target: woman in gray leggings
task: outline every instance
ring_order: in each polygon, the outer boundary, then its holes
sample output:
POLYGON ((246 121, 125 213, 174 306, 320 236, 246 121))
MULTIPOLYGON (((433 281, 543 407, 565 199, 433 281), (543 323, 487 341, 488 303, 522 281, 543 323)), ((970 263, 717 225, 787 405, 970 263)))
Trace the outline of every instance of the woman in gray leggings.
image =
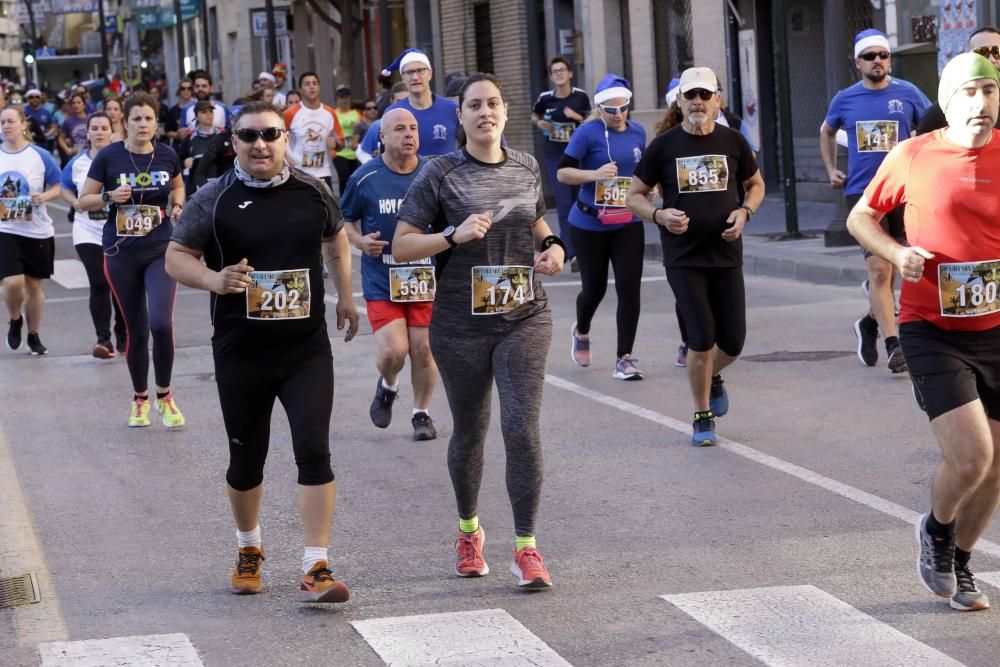
POLYGON ((522 588, 546 589, 553 585, 534 540, 542 477, 539 419, 546 360, 551 338, 552 321, 547 299, 535 272, 553 276, 563 268, 565 248, 545 223, 540 170, 532 155, 501 147, 501 138, 508 116, 499 81, 491 74, 475 74, 466 81, 459 96, 460 120, 468 141, 461 150, 433 159, 413 181, 401 209, 393 246, 395 259, 403 263, 436 255, 436 295, 430 330, 430 343, 447 394, 454 424, 448 452, 448 464, 458 506, 459 532, 455 542, 457 575, 467 577, 482 576, 490 572, 482 553, 485 538, 477 513, 485 437, 489 426, 492 385, 496 382, 501 410, 501 426, 507 457, 507 486, 515 522, 515 547, 511 570, 522 588))

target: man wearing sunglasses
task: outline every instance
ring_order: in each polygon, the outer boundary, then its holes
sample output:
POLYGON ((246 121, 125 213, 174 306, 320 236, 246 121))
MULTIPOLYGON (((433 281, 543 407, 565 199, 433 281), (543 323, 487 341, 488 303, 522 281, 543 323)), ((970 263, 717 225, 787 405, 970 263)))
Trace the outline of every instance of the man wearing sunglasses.
POLYGON ((27 90, 25 97, 28 102, 28 106, 24 107, 24 112, 27 117, 35 120, 42 129, 45 140, 40 145, 48 150, 52 151, 52 145, 58 133, 58 128, 52 114, 43 104, 43 100, 42 93, 38 88, 27 90))
POLYGON ((237 160, 233 170, 210 182, 190 199, 166 252, 167 271, 184 285, 212 292, 213 353, 220 404, 229 442, 230 462, 226 477, 228 495, 237 526, 238 558, 230 589, 240 595, 262 591, 261 571, 264 553, 258 520, 272 409, 277 398, 287 412, 298 475, 298 505, 304 528, 303 572, 296 597, 303 602, 345 602, 350 595, 345 584, 332 578, 327 551, 334 512, 335 482, 330 462, 329 431, 333 399, 333 364, 325 317, 322 263, 327 264, 338 293, 336 316, 338 330, 347 326, 346 341, 358 332, 358 314, 351 292, 351 256, 341 212, 328 187, 323 182, 289 166, 285 158, 288 142, 281 111, 269 104, 253 100, 242 107, 234 122, 237 160))
MULTIPOLYGON (((832 101, 820 132, 820 150, 832 188, 842 188, 849 209, 856 204, 885 157, 897 144, 913 135, 919 121, 930 105, 928 98, 911 83, 889 75, 891 63, 890 45, 886 36, 878 30, 868 29, 857 33, 854 46, 855 64, 862 77, 860 81, 838 92, 832 101), (848 138, 848 174, 838 170, 836 131, 843 128, 848 138)), ((880 329, 884 339, 889 371, 893 374, 906 373, 907 367, 898 341, 893 290, 895 275, 892 264, 864 249, 868 278, 862 286, 869 301, 869 312, 853 324, 858 343, 857 354, 863 366, 875 366, 878 360, 877 341, 880 329)), ((887 213, 882 223, 893 238, 905 243, 902 209, 887 213)))
MULTIPOLYGON (((968 45, 968 50, 987 59, 1000 71, 1000 30, 993 26, 983 26, 970 35, 968 45)), ((938 103, 934 103, 925 113, 918 126, 916 134, 924 134, 947 126, 947 120, 943 111, 938 103)), ((996 127, 1000 128, 1000 119, 998 119, 996 127)))
POLYGON ((641 158, 626 199, 630 209, 645 220, 659 225, 667 278, 686 329, 688 349, 687 365, 694 406, 692 446, 716 445, 715 419, 729 412, 729 397, 720 372, 740 356, 746 339, 746 315, 741 231, 763 201, 765 186, 750 145, 740 132, 716 123, 721 105, 716 74, 707 67, 693 67, 681 74, 677 102, 683 117, 682 123, 655 137, 641 158), (658 185, 663 199, 660 209, 654 206, 647 196, 658 185), (738 184, 744 187, 742 199, 738 184))

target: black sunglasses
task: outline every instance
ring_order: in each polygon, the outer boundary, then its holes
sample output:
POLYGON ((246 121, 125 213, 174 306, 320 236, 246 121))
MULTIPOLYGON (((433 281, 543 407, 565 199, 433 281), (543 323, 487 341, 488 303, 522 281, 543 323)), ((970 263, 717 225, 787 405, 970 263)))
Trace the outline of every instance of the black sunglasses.
POLYGON ((683 93, 684 98, 688 100, 693 100, 697 97, 704 101, 710 100, 715 94, 715 92, 703 89, 692 89, 683 93))
POLYGON ((280 138, 287 130, 283 128, 270 127, 260 129, 242 128, 235 131, 237 138, 246 143, 255 143, 258 137, 262 139, 266 142, 273 142, 280 138))
POLYGON ((365 111, 372 110, 377 110, 377 106, 365 106, 364 109, 365 111))
POLYGON ((876 61, 876 58, 883 60, 889 60, 891 56, 890 52, 884 51, 878 52, 872 52, 864 53, 857 57, 863 60, 870 62, 876 61))
POLYGON ((986 46, 972 50, 973 52, 984 57, 989 58, 991 57, 997 60, 1000 60, 1000 46, 996 45, 986 47, 986 46))
POLYGON ((193 90, 193 86, 189 85, 182 85, 181 87, 180 85, 180 90, 193 90))

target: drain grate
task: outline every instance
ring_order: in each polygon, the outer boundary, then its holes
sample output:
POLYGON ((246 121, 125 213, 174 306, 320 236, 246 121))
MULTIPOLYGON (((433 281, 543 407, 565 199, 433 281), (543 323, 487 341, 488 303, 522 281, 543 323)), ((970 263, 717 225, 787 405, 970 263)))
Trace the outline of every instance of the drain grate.
POLYGON ((41 598, 37 579, 35 573, 29 573, 20 576, 7 578, 0 578, 0 608, 6 608, 40 602, 41 598))
POLYGON ((853 352, 836 351, 801 351, 797 352, 785 351, 779 351, 770 353, 740 357, 745 361, 763 362, 788 362, 805 361, 809 362, 822 361, 826 361, 837 358, 850 356, 854 354, 853 352))

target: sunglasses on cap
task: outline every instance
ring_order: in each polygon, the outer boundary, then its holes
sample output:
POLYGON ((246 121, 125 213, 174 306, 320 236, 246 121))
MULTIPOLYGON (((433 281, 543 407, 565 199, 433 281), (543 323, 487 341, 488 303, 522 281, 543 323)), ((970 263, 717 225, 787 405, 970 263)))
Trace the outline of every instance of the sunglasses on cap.
POLYGON ((246 143, 255 143, 258 137, 262 139, 266 142, 272 142, 278 140, 287 130, 284 128, 270 127, 260 129, 242 128, 235 131, 237 138, 246 143))
POLYGON ((612 115, 617 115, 625 112, 629 109, 630 103, 626 103, 619 106, 612 106, 601 104, 599 105, 601 110, 605 113, 612 115))
POLYGON ((992 57, 993 59, 1000 60, 1000 46, 996 45, 991 46, 985 46, 973 50, 973 52, 986 58, 992 57))
POLYGON ((704 101, 708 101, 715 95, 715 91, 712 91, 704 89, 692 89, 683 93, 683 97, 688 100, 693 100, 697 97, 704 101))
POLYGON ((870 52, 864 53, 858 56, 861 59, 869 62, 873 62, 877 58, 882 60, 886 60, 890 59, 891 55, 888 51, 880 51, 878 52, 870 52))

